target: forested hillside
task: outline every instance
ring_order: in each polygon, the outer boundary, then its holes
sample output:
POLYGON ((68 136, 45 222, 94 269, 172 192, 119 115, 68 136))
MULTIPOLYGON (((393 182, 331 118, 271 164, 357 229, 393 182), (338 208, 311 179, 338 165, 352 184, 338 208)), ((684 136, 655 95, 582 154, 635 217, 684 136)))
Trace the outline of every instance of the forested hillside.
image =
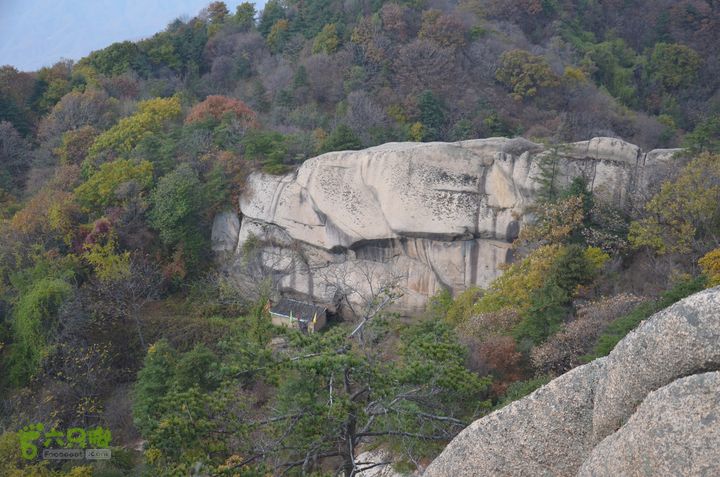
POLYGON ((383 2, 362 0, 270 0, 260 12, 249 2, 232 12, 216 1, 189 21, 177 20, 149 39, 113 44, 76 62, 64 61, 32 73, 1 66, 0 70, 0 475, 24 476, 211 475, 353 475, 372 464, 357 461, 357 454, 379 446, 391 452, 396 469, 408 472, 426 465, 448 441, 474 419, 582 363, 606 354, 640 321, 681 298, 720 281, 720 3, 714 0, 488 0, 383 2), (267 310, 272 288, 260 278, 248 295, 216 267, 209 238, 215 215, 236 208, 249 173, 281 174, 318 154, 400 141, 455 141, 496 136, 523 137, 552 146, 602 136, 622 138, 645 148, 684 148, 647 203, 620 210, 596 201, 582 178, 563 188, 555 187, 548 168, 534 226, 524 228, 515 244, 515 262, 487 290, 471 289, 457 296, 439 293, 422 316, 400 317, 388 311, 398 290, 382 290, 351 320, 333 319, 324 332, 310 335, 271 326, 267 310), (113 457, 109 462, 65 464, 27 457, 17 432, 42 422, 46 428, 111 428, 113 457))

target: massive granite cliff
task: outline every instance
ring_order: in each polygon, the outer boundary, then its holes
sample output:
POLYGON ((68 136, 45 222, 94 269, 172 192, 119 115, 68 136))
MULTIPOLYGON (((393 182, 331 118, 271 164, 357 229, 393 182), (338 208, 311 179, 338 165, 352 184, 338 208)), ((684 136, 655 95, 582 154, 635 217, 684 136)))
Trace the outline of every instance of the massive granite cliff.
POLYGON ((476 421, 458 435, 426 470, 425 477, 529 476, 720 476, 720 287, 694 295, 653 316, 624 338, 609 355, 566 373, 530 395, 476 421))
POLYGON ((601 138, 549 148, 523 139, 494 138, 450 143, 391 143, 360 151, 331 152, 306 161, 295 172, 282 176, 252 173, 240 198, 240 216, 230 211, 217 216, 213 228, 213 249, 232 256, 226 262, 235 275, 257 280, 257 274, 271 275, 280 291, 304 296, 319 303, 332 304, 343 294, 358 303, 388 282, 396 283, 403 294, 397 305, 406 312, 423 308, 427 298, 445 286, 455 292, 472 285, 485 286, 500 273, 500 266, 512 259, 511 243, 528 217, 527 209, 537 198, 542 171, 552 167, 558 187, 568 183, 575 177, 584 176, 598 198, 621 208, 642 200, 664 166, 670 161, 675 150, 656 150, 645 153, 638 147, 618 139, 601 138), (259 268, 246 272, 249 254, 259 258, 259 268))

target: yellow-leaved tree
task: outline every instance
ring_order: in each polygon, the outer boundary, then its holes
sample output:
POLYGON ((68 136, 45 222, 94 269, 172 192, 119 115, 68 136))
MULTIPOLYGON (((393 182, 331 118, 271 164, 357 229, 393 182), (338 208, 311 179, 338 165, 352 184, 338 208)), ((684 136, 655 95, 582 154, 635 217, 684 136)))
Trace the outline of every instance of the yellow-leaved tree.
POLYGON ((138 110, 132 115, 122 119, 108 130, 98 136, 88 150, 88 158, 91 167, 95 163, 95 159, 103 153, 112 152, 118 155, 127 154, 147 135, 160 131, 166 122, 181 117, 181 105, 179 96, 174 96, 170 98, 155 98, 138 103, 138 110))
POLYGON ((675 253, 687 254, 688 253, 703 254, 709 249, 720 245, 720 168, 720 155, 707 153, 703 153, 685 166, 675 181, 663 183, 660 191, 645 205, 646 217, 631 223, 628 237, 631 244, 637 248, 645 246, 655 250, 659 255, 675 253))
POLYGON ((118 203, 123 200, 116 194, 120 185, 131 183, 138 187, 140 191, 149 189, 153 181, 153 165, 147 161, 136 161, 119 159, 101 165, 98 171, 91 175, 87 181, 75 189, 76 200, 86 211, 99 211, 105 207, 118 203))
POLYGON ((703 256, 698 262, 702 270, 708 281, 707 285, 712 287, 720 285, 720 248, 716 248, 703 256))

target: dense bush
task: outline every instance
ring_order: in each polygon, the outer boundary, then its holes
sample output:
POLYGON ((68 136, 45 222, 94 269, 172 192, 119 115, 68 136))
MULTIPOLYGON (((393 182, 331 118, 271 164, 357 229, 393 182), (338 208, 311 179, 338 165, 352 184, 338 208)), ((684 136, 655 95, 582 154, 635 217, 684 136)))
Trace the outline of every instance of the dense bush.
POLYGON ((522 50, 514 50, 502 54, 500 60, 500 66, 497 72, 496 76, 498 80, 510 88, 513 98, 519 100, 535 96, 539 93, 540 89, 559 85, 559 81, 557 77, 543 58, 531 54, 522 50))
POLYGON ((610 323, 605 331, 600 335, 592 352, 582 358, 587 361, 609 354, 618 342, 643 321, 655 313, 692 294, 702 290, 706 285, 706 278, 701 276, 691 280, 680 282, 664 293, 659 299, 654 302, 643 303, 639 305, 629 313, 618 318, 610 323))
POLYGON ((11 346, 9 359, 9 374, 7 378, 12 385, 22 385, 37 372, 42 360, 48 352, 49 339, 55 332, 58 324, 55 320, 60 307, 72 293, 72 287, 65 281, 59 278, 48 278, 39 279, 25 290, 20 296, 14 311, 13 320, 13 335, 14 341, 11 346))
POLYGON ((79 203, 86 209, 90 211, 100 211, 109 206, 116 204, 122 200, 117 194, 119 186, 132 183, 141 191, 149 189, 153 182, 153 165, 147 161, 136 162, 122 159, 100 165, 99 169, 89 177, 90 178, 75 190, 75 195, 79 203))
POLYGON ((148 134, 159 132, 166 121, 176 118, 181 114, 179 97, 164 99, 160 98, 144 101, 138 104, 137 112, 131 116, 122 119, 110 129, 97 137, 88 151, 89 156, 91 160, 97 157, 102 152, 112 152, 116 154, 127 154, 148 134))
POLYGON ((203 186, 197 173, 190 165, 181 165, 172 172, 161 178, 151 197, 150 223, 158 230, 161 240, 168 246, 182 249, 188 263, 196 266, 200 257, 206 254, 208 241, 207 232, 203 229, 201 218, 205 212, 206 198, 203 193, 203 186))
POLYGON ((627 294, 621 294, 612 297, 599 299, 578 308, 575 319, 565 325, 563 329, 551 337, 543 344, 534 348, 531 354, 533 366, 538 372, 559 375, 583 363, 581 358, 592 349, 601 333, 615 320, 636 308, 644 300, 636 296, 627 294))

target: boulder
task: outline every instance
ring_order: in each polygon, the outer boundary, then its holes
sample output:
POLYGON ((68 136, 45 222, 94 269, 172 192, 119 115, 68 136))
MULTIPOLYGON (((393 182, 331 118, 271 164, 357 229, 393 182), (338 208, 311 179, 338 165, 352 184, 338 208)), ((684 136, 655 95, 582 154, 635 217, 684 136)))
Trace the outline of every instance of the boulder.
POLYGON ((720 359, 720 286, 694 295, 652 316, 622 340, 608 356, 568 372, 528 396, 478 420, 461 432, 429 466, 424 475, 429 477, 549 475, 553 476, 686 475, 720 475, 720 359))
POLYGON ((449 477, 506 476, 549 476, 572 475, 581 465, 585 456, 592 450, 592 425, 593 389, 602 365, 602 359, 589 365, 577 368, 556 379, 527 397, 517 401, 475 422, 461 432, 431 464, 424 475, 428 477, 445 476, 449 477))
POLYGON ((631 475, 670 476, 711 476, 720 475, 720 372, 710 372, 679 379, 649 394, 623 427, 596 446, 581 467, 578 475, 582 477, 609 477, 631 475))
POLYGON ((354 474, 357 477, 409 477, 420 474, 416 472, 410 474, 403 474, 398 472, 393 468, 392 464, 394 460, 391 453, 383 449, 376 449, 363 452, 356 456, 355 463, 359 471, 354 474))
POLYGON ((612 433, 627 421, 638 406, 649 393, 681 377, 709 370, 720 369, 720 293, 715 289, 699 293, 660 312, 651 319, 644 322, 621 341, 607 358, 604 369, 604 375, 596 392, 593 416, 593 425, 596 443, 612 433))
MULTIPOLYGON (((578 159, 590 159, 596 161, 610 161, 623 163, 628 165, 635 166, 641 155, 641 151, 639 147, 616 138, 598 137, 590 140, 570 144, 565 146, 567 155, 578 159)), ((560 147, 562 153, 563 146, 560 147)))

